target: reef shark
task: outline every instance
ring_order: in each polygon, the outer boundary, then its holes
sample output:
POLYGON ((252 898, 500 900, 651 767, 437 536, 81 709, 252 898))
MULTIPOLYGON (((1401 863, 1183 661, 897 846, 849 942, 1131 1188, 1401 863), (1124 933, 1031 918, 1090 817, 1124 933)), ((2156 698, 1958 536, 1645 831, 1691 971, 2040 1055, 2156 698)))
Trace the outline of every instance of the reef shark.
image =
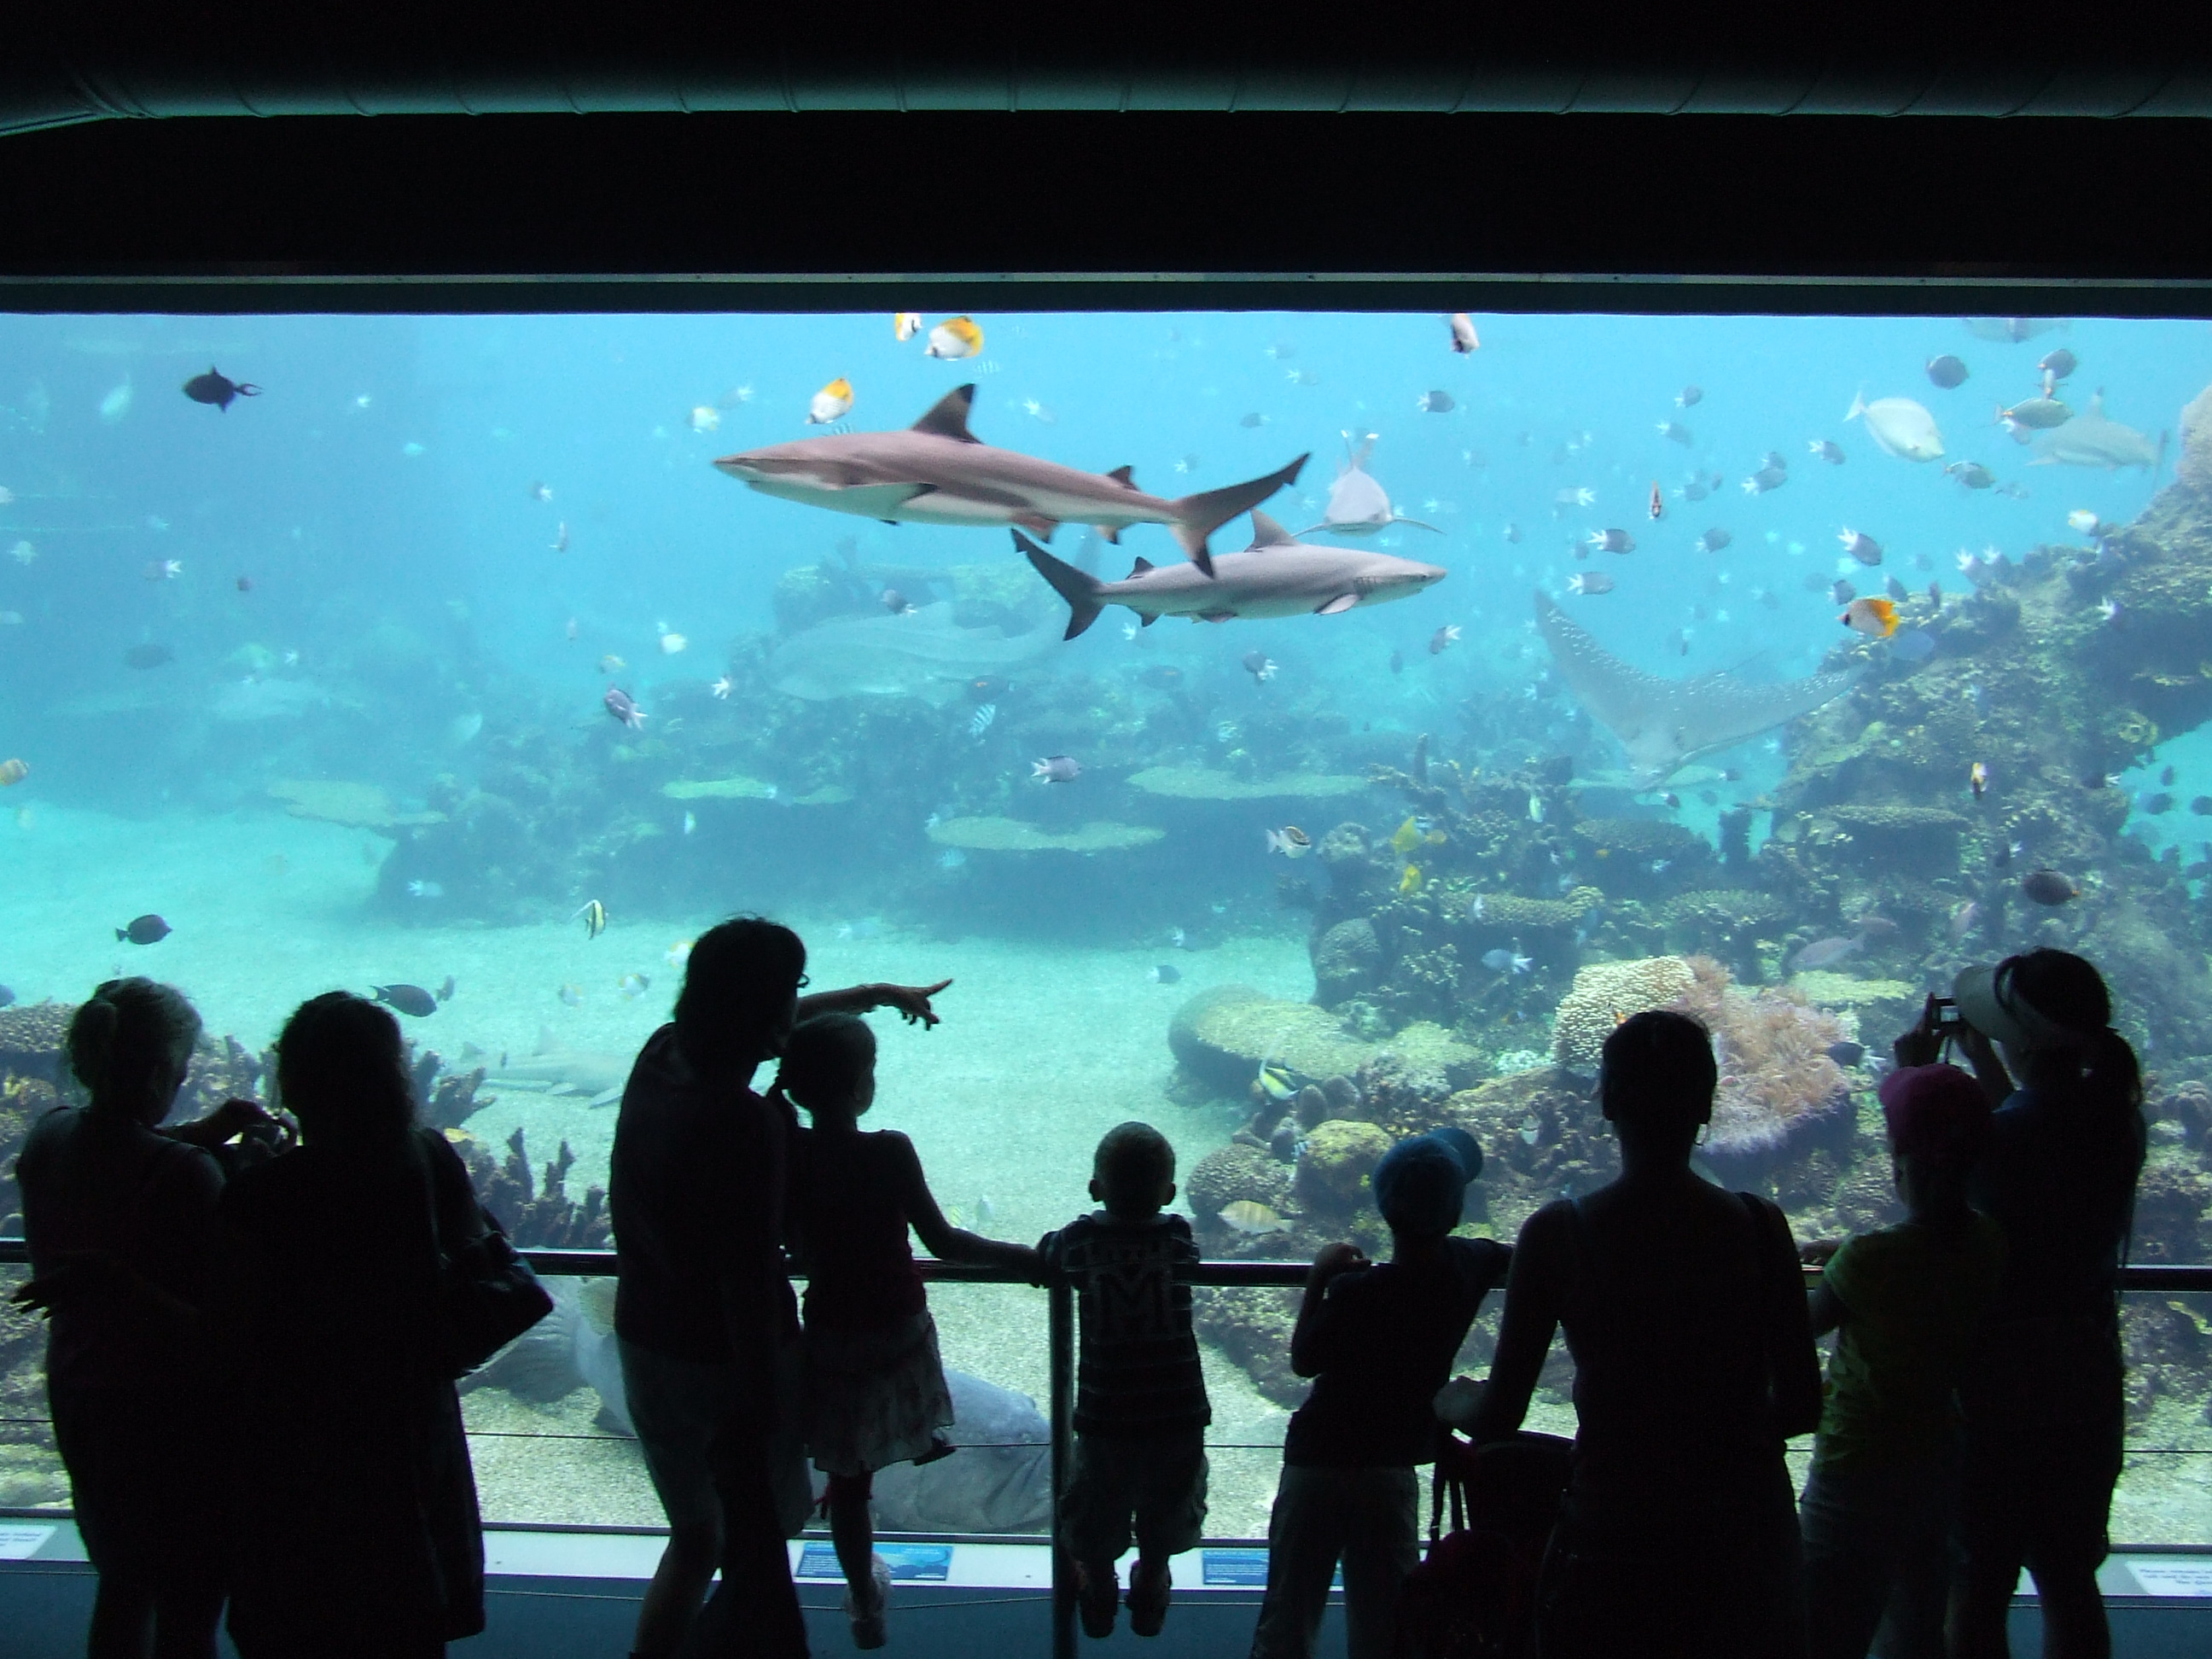
POLYGON ((1586 710, 1616 736, 1626 750, 1636 786, 1645 789, 1661 783, 1696 757, 1728 747, 1818 708, 1852 687, 1863 670, 1827 672, 1789 683, 1753 684, 1723 672, 1678 680, 1663 678, 1638 670, 1612 655, 1540 591, 1534 595, 1538 623, 1566 685, 1586 710))
POLYGON ((2031 466, 2063 464, 2117 470, 2129 465, 2149 468, 2154 479, 2163 461, 2168 435, 2163 433, 2155 445, 2144 433, 2108 418, 2104 415, 2102 390, 2094 394, 2089 408, 2058 426, 2036 434, 2029 446, 2033 453, 2031 466))
POLYGON ((618 1103, 631 1067, 630 1055, 564 1049, 549 1028, 542 1027, 536 1052, 527 1061, 504 1063, 488 1078, 502 1087, 541 1090, 550 1095, 586 1097, 592 1108, 618 1103))
POLYGON ((1209 532, 1297 478, 1306 456, 1262 478, 1171 500, 1152 495, 1137 488, 1128 465, 1099 475, 981 443, 968 428, 975 388, 971 383, 947 393, 908 430, 866 434, 836 434, 790 441, 719 459, 713 465, 763 493, 809 505, 893 523, 915 522, 962 526, 1019 526, 1048 539, 1061 521, 1091 524, 1113 541, 1131 524, 1156 523, 1170 526, 1188 557, 1210 574, 1209 532))
POLYGON ((1188 615, 1195 622, 1333 614, 1411 595, 1445 578, 1445 569, 1389 555, 1298 543, 1271 517, 1253 510, 1254 540, 1247 550, 1218 556, 1210 577, 1191 564, 1156 567, 1139 557, 1127 580, 1109 583, 1059 560, 1016 530, 1013 542, 1071 607, 1065 638, 1072 640, 1089 628, 1107 604, 1121 604, 1139 613, 1146 627, 1163 615, 1188 615))
POLYGON ((1042 655, 1054 645, 1048 625, 1009 635, 996 627, 961 627, 953 602, 941 601, 900 613, 834 618, 791 635, 775 647, 769 671, 775 688, 787 695, 817 702, 849 696, 917 696, 939 705, 964 693, 969 681, 983 675, 1003 675, 1042 655))

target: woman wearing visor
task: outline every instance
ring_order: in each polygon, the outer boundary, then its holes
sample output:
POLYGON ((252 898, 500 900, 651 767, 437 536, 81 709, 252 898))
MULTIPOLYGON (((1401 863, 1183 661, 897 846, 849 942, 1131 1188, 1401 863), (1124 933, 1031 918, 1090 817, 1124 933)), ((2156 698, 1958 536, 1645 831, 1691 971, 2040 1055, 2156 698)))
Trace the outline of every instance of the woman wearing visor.
POLYGON ((2147 1152, 2140 1073, 2136 1054, 2112 1027, 2110 993, 2092 963, 2067 951, 2041 948, 1960 974, 1954 988, 1956 1024, 1943 1019, 1936 1001, 1897 1047, 1899 1064, 1929 1063, 1952 1036, 1998 1110, 1970 1196, 2003 1231, 2008 1259, 1997 1303, 1960 1390, 1967 1432, 1960 1521, 1965 1565, 1953 1597, 1954 1659, 1990 1659, 2008 1654, 2005 1617, 2022 1567, 2034 1576, 2050 1659, 2102 1659, 2112 1649, 2095 1571, 2106 1555, 2109 1503, 2123 1463, 2124 1412, 2117 1277, 2131 1232, 2134 1188, 2147 1152))

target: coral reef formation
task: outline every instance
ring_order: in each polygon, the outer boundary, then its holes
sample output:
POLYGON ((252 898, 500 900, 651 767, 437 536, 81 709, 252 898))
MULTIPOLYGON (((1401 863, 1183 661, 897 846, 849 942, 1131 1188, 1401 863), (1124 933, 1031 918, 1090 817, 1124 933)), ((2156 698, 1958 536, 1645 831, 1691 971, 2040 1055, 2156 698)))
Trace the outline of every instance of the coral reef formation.
POLYGON ((517 1128, 507 1141, 507 1156, 501 1160, 480 1140, 459 1129, 447 1129, 447 1136, 461 1156, 480 1199, 518 1247, 544 1249, 605 1249, 611 1234, 604 1188, 590 1187, 580 1201, 566 1194, 565 1181, 576 1159, 564 1139, 556 1158, 544 1164, 542 1177, 534 1180, 523 1128, 517 1128))
POLYGON ((2212 495, 2212 386, 2208 386, 2185 407, 2180 416, 2180 451, 2177 465, 2177 476, 2182 484, 2203 495, 2212 495))
POLYGON ((1689 961, 1675 956, 1593 963, 1576 971, 1573 984, 1556 1011, 1553 1024, 1553 1054, 1558 1063, 1568 1071, 1592 1078, 1596 1074, 1603 1044, 1621 1020, 1632 1014, 1673 1006, 1689 995, 1698 981, 1689 961))

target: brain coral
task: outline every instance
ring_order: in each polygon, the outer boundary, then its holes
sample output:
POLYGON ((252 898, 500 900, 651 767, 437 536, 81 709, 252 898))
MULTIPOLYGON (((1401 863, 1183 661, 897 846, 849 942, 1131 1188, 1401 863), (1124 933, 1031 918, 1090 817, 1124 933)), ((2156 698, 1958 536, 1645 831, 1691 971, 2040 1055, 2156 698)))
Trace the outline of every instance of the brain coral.
POLYGON ((1689 963, 1682 957, 1670 956, 1592 963, 1577 970, 1572 986, 1556 1010, 1553 1051, 1558 1065, 1584 1076, 1595 1074, 1604 1042, 1622 1018, 1630 1014, 1672 1006, 1692 991, 1696 980, 1689 963))

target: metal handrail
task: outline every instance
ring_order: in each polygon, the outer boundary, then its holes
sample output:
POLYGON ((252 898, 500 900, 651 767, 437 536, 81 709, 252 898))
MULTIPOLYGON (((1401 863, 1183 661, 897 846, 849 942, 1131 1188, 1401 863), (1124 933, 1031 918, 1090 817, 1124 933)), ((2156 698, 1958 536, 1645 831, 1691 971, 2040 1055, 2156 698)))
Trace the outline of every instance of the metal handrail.
MULTIPOLYGON (((1192 1265, 1188 1276, 1194 1285, 1242 1288, 1298 1288, 1305 1284, 1309 1265, 1300 1261, 1208 1260, 1192 1265)), ((2137 1264, 2118 1268, 2116 1287, 2123 1291, 2173 1294, 2212 1292, 2212 1264, 2137 1264)), ((617 1255, 611 1249, 528 1249, 518 1252, 541 1277, 611 1277, 617 1272, 617 1255)), ((1032 1281, 1012 1271, 919 1258, 915 1263, 926 1282, 1028 1285, 1032 1281)), ((0 1267, 28 1265, 27 1244, 21 1237, 0 1237, 0 1267)), ((1803 1273, 1808 1285, 1819 1282, 1822 1269, 1808 1267, 1803 1273)))
MULTIPOLYGON (((1075 1299, 1071 1282, 1057 1276, 1043 1286, 1048 1298, 1051 1482, 1052 1628, 1054 1659, 1074 1659, 1078 1650, 1076 1589, 1073 1567, 1060 1543, 1060 1501, 1068 1479, 1076 1361, 1075 1299)), ((1230 1288, 1296 1288, 1305 1284, 1309 1269, 1304 1262, 1212 1260, 1193 1264, 1188 1273, 1194 1285, 1230 1288)), ((2126 1265, 2118 1271, 2119 1290, 2156 1293, 2212 1292, 2212 1264, 2166 1265, 2126 1265)), ((518 1253, 542 1277, 611 1276, 617 1271, 615 1251, 532 1249, 518 1253)), ((915 1265, 926 1283, 1031 1285, 1029 1278, 1012 1271, 919 1258, 915 1265)), ((21 1239, 0 1239, 0 1266, 27 1264, 27 1245, 21 1239)), ((1806 1268, 1808 1285, 1818 1282, 1820 1268, 1806 1268)))

